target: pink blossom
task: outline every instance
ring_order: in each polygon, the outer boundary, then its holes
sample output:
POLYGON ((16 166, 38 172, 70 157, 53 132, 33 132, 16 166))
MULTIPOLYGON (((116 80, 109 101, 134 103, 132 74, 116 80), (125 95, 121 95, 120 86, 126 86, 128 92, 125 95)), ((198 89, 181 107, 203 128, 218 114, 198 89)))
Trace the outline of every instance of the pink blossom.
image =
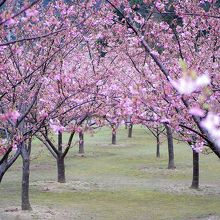
POLYGON ((103 39, 104 37, 103 33, 99 32, 96 36, 96 39, 103 39))
POLYGON ((20 113, 16 110, 12 110, 14 111, 9 112, 9 117, 13 122, 17 122, 15 121, 20 117, 20 113))
POLYGON ((36 16, 38 15, 38 11, 34 9, 30 9, 26 10, 26 15, 27 17, 36 16))
POLYGON ((220 123, 220 117, 217 115, 211 112, 209 112, 204 120, 202 120, 201 125, 203 127, 208 131, 211 137, 218 146, 219 148, 220 146, 220 127, 219 129, 220 123))
POLYGON ((164 4, 160 2, 156 2, 156 6, 159 10, 163 10, 164 8, 164 4))
POLYGON ((82 130, 82 128, 80 127, 76 127, 75 130, 75 132, 80 133, 82 130))
POLYGON ((11 25, 17 24, 15 23, 17 22, 13 19, 9 19, 6 24, 10 26, 11 25))
POLYGON ((60 81, 61 80, 61 76, 59 75, 55 75, 54 78, 55 80, 60 81))
POLYGON ((4 155, 7 151, 7 148, 0 146, 0 155, 4 155))
POLYGON ((198 153, 201 153, 205 147, 204 144, 204 142, 196 142, 198 143, 194 143, 196 144, 191 146, 193 150, 194 150, 198 153))
POLYGON ((61 125, 59 121, 55 122, 52 120, 50 120, 50 125, 51 129, 55 132, 54 133, 58 134, 58 132, 64 132, 66 130, 64 126, 61 125))
POLYGON ((130 91, 132 95, 138 95, 139 94, 137 90, 132 86, 129 86, 130 91))
POLYGON ((17 145, 15 142, 12 147, 13 152, 14 151, 17 151, 18 146, 17 145))
POLYGON ((205 115, 205 111, 201 109, 198 107, 193 107, 189 109, 189 113, 192 115, 199 116, 200 117, 204 117, 205 115))
POLYGON ((162 118, 161 121, 161 123, 170 123, 170 120, 167 118, 162 118))
POLYGON ((0 120, 4 121, 11 120, 14 122, 16 122, 16 120, 20 117, 20 113, 16 110, 11 110, 13 111, 8 111, 7 113, 3 114, 0 115, 0 120))
POLYGON ((171 83, 176 90, 181 94, 183 94, 188 95, 205 86, 209 85, 211 81, 208 75, 207 74, 203 74, 195 79, 189 76, 181 78, 177 81, 170 80, 171 83))
POLYGON ((1 114, 0 116, 0 120, 3 121, 7 121, 8 119, 8 118, 7 114, 1 114))
POLYGON ((134 114, 133 113, 133 106, 132 108, 133 105, 132 100, 127 98, 125 101, 125 104, 124 102, 123 107, 125 114, 130 115, 134 114))
POLYGON ((48 117, 48 113, 47 113, 43 111, 41 111, 40 113, 39 111, 39 116, 38 120, 43 120, 48 117))

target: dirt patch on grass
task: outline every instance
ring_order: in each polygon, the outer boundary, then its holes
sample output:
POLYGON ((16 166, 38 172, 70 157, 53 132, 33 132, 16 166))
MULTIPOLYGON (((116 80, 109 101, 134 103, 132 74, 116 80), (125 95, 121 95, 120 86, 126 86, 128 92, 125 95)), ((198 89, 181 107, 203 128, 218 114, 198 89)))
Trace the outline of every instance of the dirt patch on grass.
POLYGON ((150 174, 156 174, 161 177, 162 176, 167 177, 164 179, 159 179, 155 178, 155 181, 153 186, 156 190, 163 191, 170 193, 182 194, 199 195, 208 195, 219 196, 220 198, 220 185, 216 183, 214 184, 205 184, 201 183, 199 189, 194 189, 190 188, 190 182, 185 180, 180 180, 170 181, 169 177, 175 176, 179 174, 180 175, 186 175, 187 177, 187 172, 186 170, 178 169, 168 170, 170 169, 160 168, 145 167, 139 169, 150 174))
POLYGON ((99 187, 98 186, 96 183, 91 183, 79 181, 69 181, 66 183, 61 183, 53 181, 36 181, 29 184, 33 187, 36 187, 38 190, 46 192, 56 192, 63 193, 61 192, 79 191, 91 191, 99 187))
POLYGON ((19 208, 21 207, 17 207, 13 206, 15 207, 3 208, 0 209, 1 213, 0 216, 0 220, 37 220, 52 220, 69 219, 67 220, 74 219, 79 219, 80 215, 79 211, 77 210, 70 209, 66 210, 64 209, 60 209, 42 206, 32 206, 32 210, 30 211, 23 211, 19 208))
POLYGON ((220 220, 220 216, 214 215, 216 214, 210 214, 206 215, 202 215, 195 218, 189 219, 186 220, 220 220))
POLYGON ((102 144, 102 147, 107 147, 115 149, 116 148, 120 148, 118 147, 122 148, 120 147, 127 147, 125 148, 129 147, 125 144, 123 143, 117 143, 113 145, 114 144, 108 143, 110 144, 102 144))
POLYGON ((217 185, 206 185, 202 184, 199 189, 193 189, 189 187, 190 186, 184 183, 180 183, 178 184, 173 184, 165 185, 160 188, 160 191, 165 191, 170 193, 181 194, 186 194, 202 196, 207 196, 207 195, 220 197, 220 187, 217 185))
POLYGON ((150 174, 153 174, 165 176, 165 175, 168 176, 174 176, 178 174, 183 174, 187 175, 187 172, 192 169, 188 167, 188 168, 181 169, 175 168, 177 169, 170 169, 162 167, 140 167, 139 170, 141 170, 150 174))
POLYGON ((68 158, 86 159, 86 158, 90 159, 88 158, 97 158, 108 157, 112 157, 117 155, 116 153, 112 153, 105 151, 107 152, 103 152, 99 151, 101 152, 93 151, 95 152, 86 152, 85 154, 81 154, 77 153, 72 155, 68 155, 68 158))

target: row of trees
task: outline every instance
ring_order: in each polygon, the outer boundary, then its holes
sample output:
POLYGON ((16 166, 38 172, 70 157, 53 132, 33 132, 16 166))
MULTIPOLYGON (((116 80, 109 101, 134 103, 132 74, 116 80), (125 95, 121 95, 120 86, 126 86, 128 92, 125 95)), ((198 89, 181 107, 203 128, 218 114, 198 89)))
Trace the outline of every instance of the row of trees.
POLYGON ((85 129, 91 129, 86 120, 93 120, 96 126, 101 126, 107 122, 112 128, 113 134, 112 141, 115 141, 117 128, 124 120, 129 121, 129 125, 142 124, 153 130, 162 124, 166 127, 168 137, 171 137, 171 128, 180 139, 186 142, 191 146, 198 161, 198 153, 207 147, 220 158, 219 135, 219 87, 218 83, 219 59, 219 1, 156 1, 150 0, 124 1, 108 0, 70 1, 66 2, 60 1, 52 2, 46 5, 39 0, 30 3, 11 0, 2 0, 0 4, 1 10, 0 15, 1 37, 0 50, 1 68, 0 89, 1 125, 8 133, 8 141, 1 143, 0 150, 2 156, 0 162, 0 179, 21 154, 23 161, 22 196, 22 210, 30 209, 28 193, 31 140, 37 138, 43 142, 57 162, 58 168, 58 182, 65 182, 64 160, 69 151, 75 133, 81 133, 85 129), (63 142, 63 132, 69 133, 68 143, 63 142), (54 141, 53 131, 58 138, 54 141))

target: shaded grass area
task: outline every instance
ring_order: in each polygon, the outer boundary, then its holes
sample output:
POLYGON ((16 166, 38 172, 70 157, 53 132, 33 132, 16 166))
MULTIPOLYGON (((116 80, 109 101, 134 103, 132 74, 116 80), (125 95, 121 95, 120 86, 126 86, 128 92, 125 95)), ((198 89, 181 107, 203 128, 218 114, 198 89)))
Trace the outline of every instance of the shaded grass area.
MULTIPOLYGON (((219 159, 213 155, 201 155, 201 191, 197 191, 189 189, 191 183, 192 161, 191 151, 187 145, 175 143, 175 156, 176 170, 167 170, 167 149, 165 140, 161 147, 161 158, 155 158, 156 148, 155 140, 141 127, 134 127, 133 138, 127 138, 127 131, 123 128, 119 129, 117 140, 118 144, 115 146, 110 145, 111 139, 111 130, 107 128, 100 129, 93 137, 89 134, 85 136, 85 147, 86 153, 84 158, 77 155, 77 144, 72 148, 66 160, 66 172, 67 182, 71 182, 75 181, 93 184, 89 190, 75 190, 73 186, 62 192, 54 191, 45 191, 39 186, 32 184, 44 181, 56 181, 56 162, 46 150, 40 146, 41 144, 37 141, 34 142, 31 166, 31 178, 30 195, 32 204, 54 209, 58 212, 65 212, 65 219, 88 219, 109 220, 124 219, 128 220, 139 219, 208 219, 213 216, 217 219, 220 219, 220 179, 220 166, 219 159), (74 215, 75 211, 79 214, 74 215)), ((13 206, 19 206, 20 200, 21 161, 19 159, 6 175, 0 187, 1 191, 0 207, 3 209, 13 206)), ((40 215, 34 215, 31 219, 45 219, 40 215)), ((60 219, 52 216, 46 219, 60 219)), ((78 137, 75 137, 75 143, 78 137)), ((5 213, 3 214, 5 220, 5 213)))

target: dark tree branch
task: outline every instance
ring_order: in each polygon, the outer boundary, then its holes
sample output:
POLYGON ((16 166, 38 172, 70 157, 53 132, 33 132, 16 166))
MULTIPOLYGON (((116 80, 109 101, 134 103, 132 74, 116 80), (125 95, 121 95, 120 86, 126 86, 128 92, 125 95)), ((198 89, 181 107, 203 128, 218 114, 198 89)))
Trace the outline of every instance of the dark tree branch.
POLYGON ((64 28, 62 29, 60 29, 56 31, 52 32, 42 35, 30 37, 25 37, 21 39, 18 39, 16 40, 3 43, 0 44, 0 48, 2 46, 6 46, 17 43, 26 41, 30 41, 40 39, 45 38, 52 35, 56 34, 65 30, 67 29, 64 28))

